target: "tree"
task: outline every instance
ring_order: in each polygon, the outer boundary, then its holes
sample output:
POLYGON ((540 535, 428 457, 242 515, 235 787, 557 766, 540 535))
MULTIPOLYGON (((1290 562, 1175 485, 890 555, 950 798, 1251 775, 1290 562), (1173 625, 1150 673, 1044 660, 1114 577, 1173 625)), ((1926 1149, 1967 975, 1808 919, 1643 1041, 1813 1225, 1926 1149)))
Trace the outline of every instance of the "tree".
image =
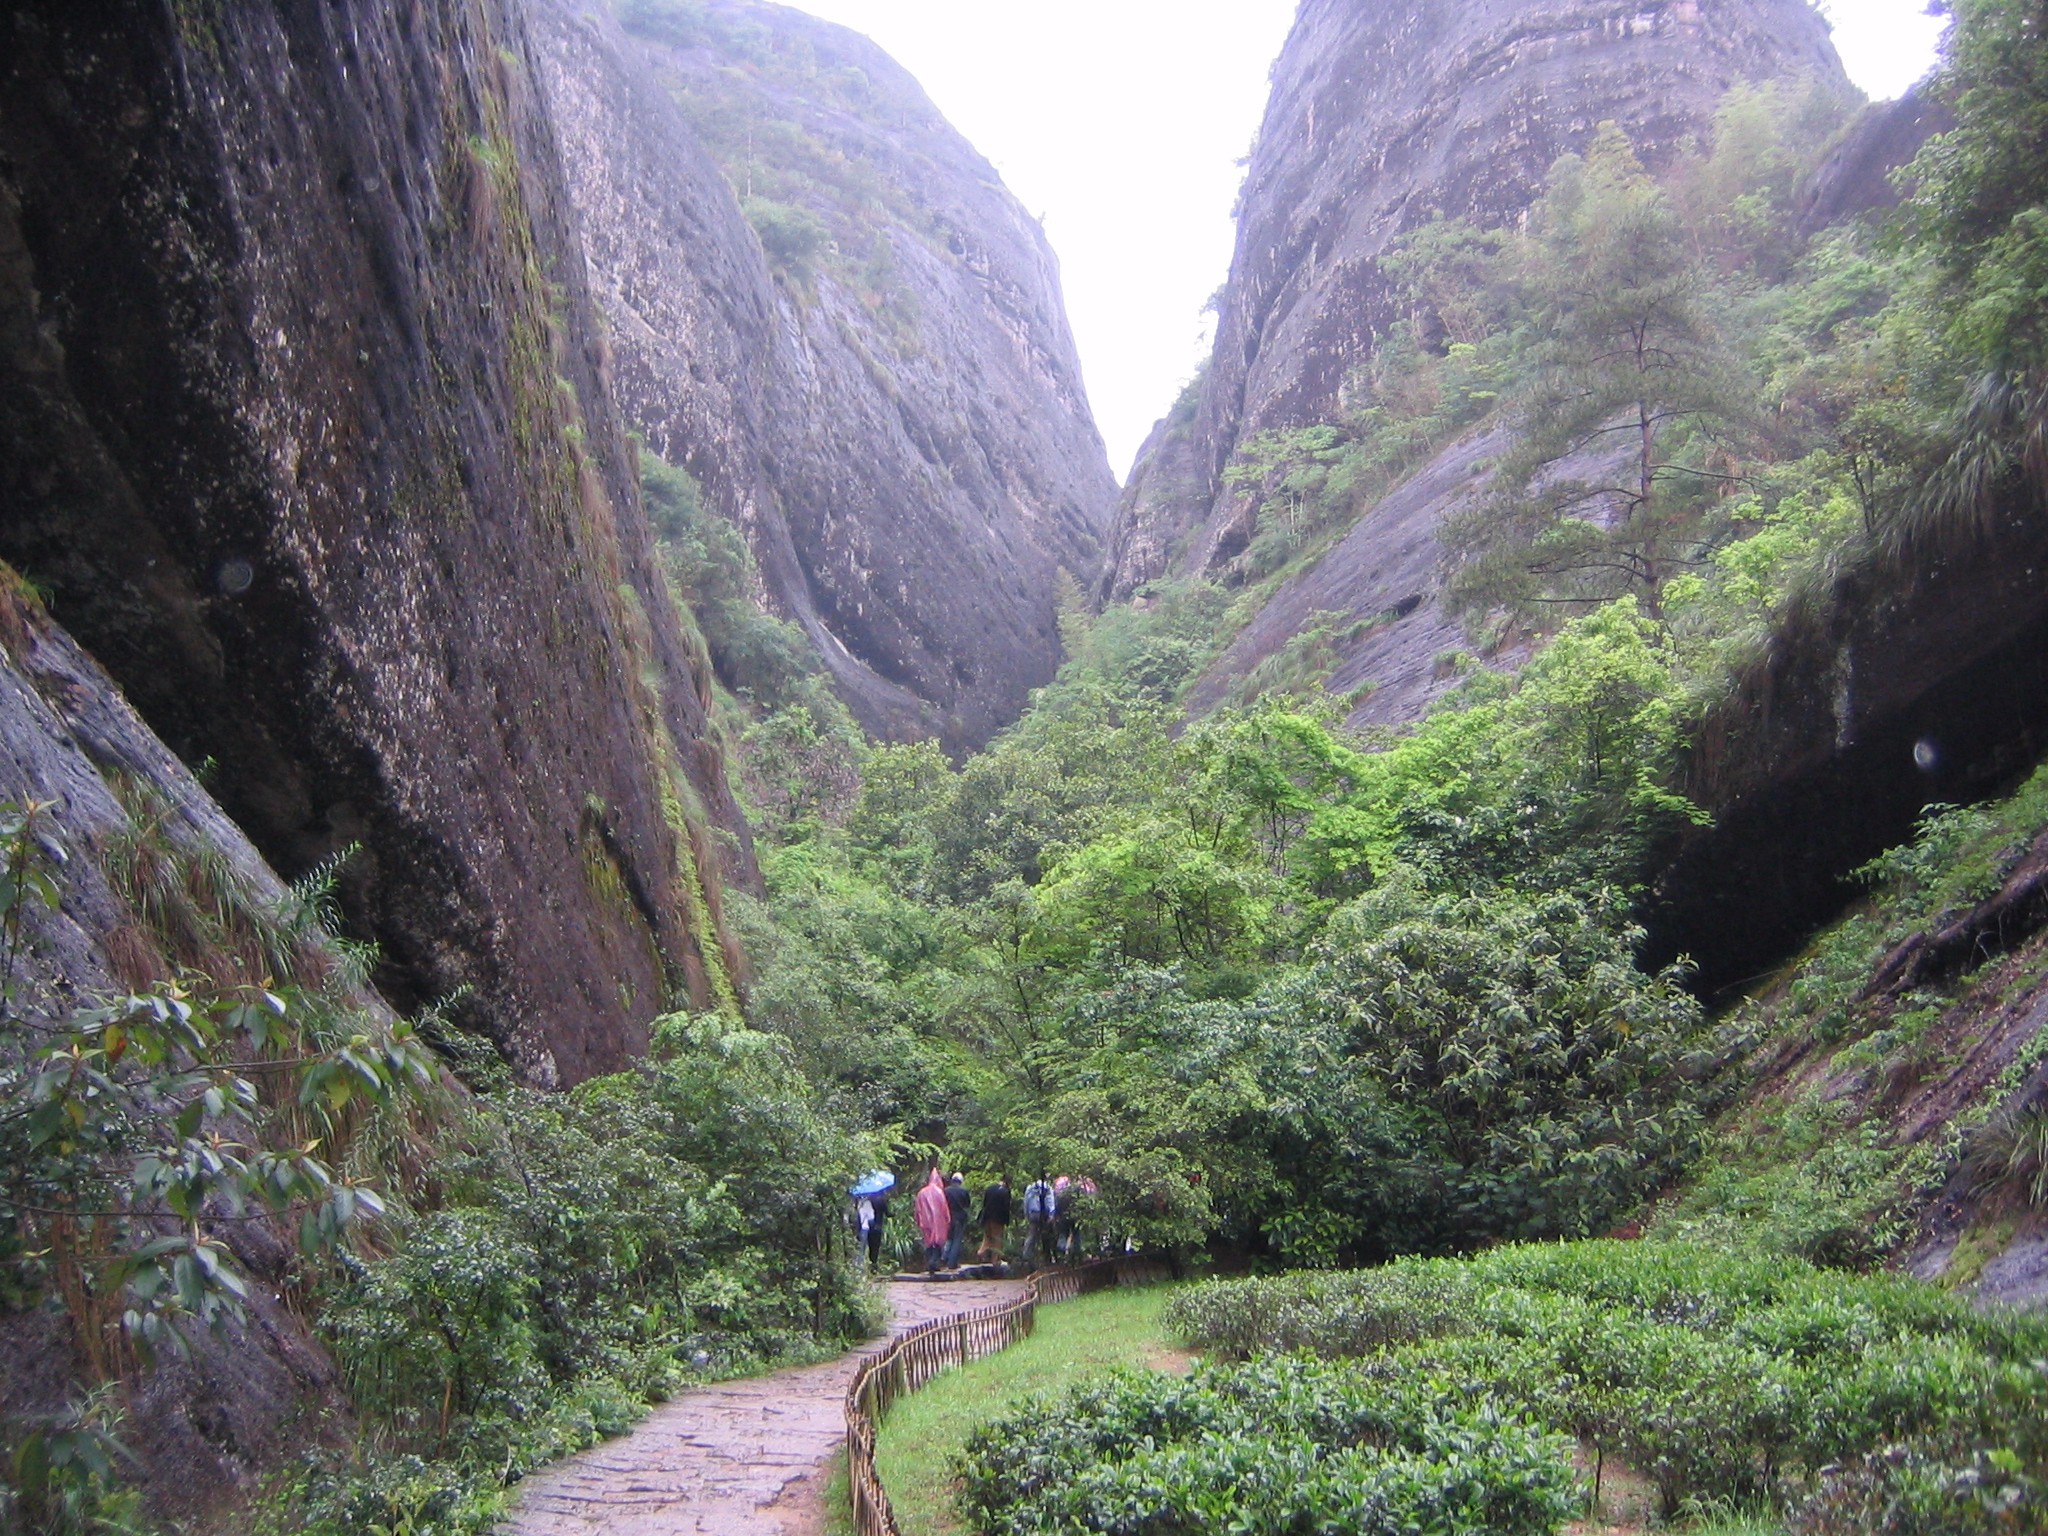
MULTIPOLYGON (((42 923, 62 909, 73 851, 61 846, 46 803, 0 801, 0 1262, 0 1300, 47 1300, 69 1313, 81 1359, 95 1378, 121 1376, 136 1352, 186 1343, 179 1329, 200 1321, 214 1327, 242 1315, 249 1285, 222 1230, 267 1215, 281 1228, 293 1217, 308 1256, 333 1248, 356 1219, 384 1210, 378 1192, 341 1172, 359 1116, 431 1081, 432 1072, 408 1025, 386 1029, 317 985, 188 975, 145 991, 64 1008, 22 983, 23 960, 43 939, 42 923)), ((306 969, 300 946, 324 937, 327 889, 310 885, 284 902, 266 902, 152 831, 151 857, 213 896, 210 909, 233 913, 280 972, 306 969)))
POLYGON ((1433 896, 1395 879, 1340 913, 1294 999, 1303 1030, 1324 1034, 1349 1070, 1367 1074, 1416 1117, 1417 1157, 1435 1168, 1416 1205, 1398 1218, 1416 1247, 1459 1246, 1495 1237, 1586 1236, 1651 1191, 1696 1150, 1706 1127, 1689 1084, 1704 1037, 1701 1012, 1671 973, 1649 978, 1634 967, 1630 949, 1641 934, 1617 922, 1612 894, 1433 896))
POLYGON ((1917 189, 1910 205, 1915 243, 1938 263, 1950 338, 1980 369, 1954 424, 1954 451, 1894 531, 1894 546, 1909 546, 1958 522, 1974 526, 1995 513, 2006 492, 2023 479, 2036 502, 2048 501, 2048 46, 2048 0, 1952 0, 1954 20, 1935 90, 1953 106, 1957 127, 1931 140, 1909 169, 1917 189))
POLYGON ((1465 551, 1451 594, 1463 608, 1531 612, 1547 604, 1589 604, 1634 591, 1654 615, 1661 586, 1674 569, 1701 487, 1739 478, 1713 461, 1745 416, 1740 376, 1709 314, 1710 291, 1689 252, 1681 222, 1665 195, 1647 176, 1621 130, 1608 123, 1585 158, 1566 156, 1555 165, 1526 250, 1540 339, 1533 381, 1517 405, 1518 443, 1497 468, 1491 496, 1453 523, 1451 541, 1465 551))

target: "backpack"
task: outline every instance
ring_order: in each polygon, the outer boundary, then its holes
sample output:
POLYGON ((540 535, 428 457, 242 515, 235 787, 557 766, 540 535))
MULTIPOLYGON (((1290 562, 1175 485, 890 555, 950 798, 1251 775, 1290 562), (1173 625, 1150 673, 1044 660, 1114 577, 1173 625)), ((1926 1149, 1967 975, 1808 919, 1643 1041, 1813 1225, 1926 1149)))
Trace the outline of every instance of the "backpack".
POLYGON ((1027 1221, 1042 1222, 1051 1219, 1053 1212, 1053 1192, 1050 1186, 1041 1180, 1030 1185, 1025 1192, 1024 1210, 1027 1221))

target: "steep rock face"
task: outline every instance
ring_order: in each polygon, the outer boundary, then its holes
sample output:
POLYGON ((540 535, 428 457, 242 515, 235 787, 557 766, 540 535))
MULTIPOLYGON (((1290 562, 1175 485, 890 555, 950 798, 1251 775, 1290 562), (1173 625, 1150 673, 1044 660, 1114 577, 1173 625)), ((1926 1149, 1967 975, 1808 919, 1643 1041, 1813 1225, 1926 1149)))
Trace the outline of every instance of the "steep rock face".
POLYGON ((1082 389, 1052 256, 1036 224, 898 66, 862 37, 773 4, 717 0, 690 9, 638 6, 630 33, 596 0, 546 0, 542 30, 548 77, 599 299, 613 323, 623 406, 652 449, 695 473, 715 507, 748 531, 773 608, 802 627, 862 723, 886 737, 938 735, 955 751, 984 743, 1058 666, 1056 599, 1059 571, 1090 582, 1117 492, 1082 389))
POLYGON ((1527 210, 1557 156, 1584 147, 1602 121, 1619 122, 1653 168, 1703 125, 1735 82, 1804 74, 1848 89, 1822 20, 1803 0, 1482 0, 1453 6, 1429 0, 1306 0, 1274 71, 1274 90, 1242 191, 1237 248, 1197 409, 1160 465, 1145 463, 1134 477, 1114 534, 1105 591, 1118 596, 1168 572, 1209 572, 1244 546, 1254 499, 1225 488, 1220 475, 1241 442, 1263 431, 1333 418, 1350 374, 1395 317, 1378 260, 1396 236, 1441 214, 1496 226, 1527 210), (1163 492, 1156 480, 1163 469, 1178 483, 1163 492))
POLYGON ((1716 819, 1686 840, 1660 878, 1649 910, 1647 960, 1657 964, 1688 954, 1708 992, 1747 982, 1768 971, 1854 893, 1850 872, 1912 836, 1916 816, 1930 803, 1970 803, 2003 790, 2048 753, 2048 515, 2022 506, 2011 511, 1986 538, 1954 550, 1901 587, 1849 578, 1803 626, 1780 635, 1772 651, 1698 730, 1684 789, 1716 819))
POLYGON ((720 940, 718 825, 729 829, 724 862, 743 877, 751 862, 705 723, 708 676, 687 649, 650 547, 521 14, 505 0, 77 6, 53 0, 9 8, 0 32, 0 552, 49 592, 54 609, 183 759, 214 764, 220 801, 287 875, 358 843, 342 887, 349 919, 383 947, 382 984, 401 1007, 460 992, 459 1013, 536 1082, 572 1081, 626 1062, 656 1012, 729 994, 738 954, 720 940))
MULTIPOLYGON (((105 674, 0 568, 0 799, 42 805, 36 835, 62 896, 56 911, 25 904, 18 948, 7 956, 12 1009, 25 1018, 54 1018, 172 977, 182 961, 174 922, 136 897, 136 869, 205 867, 215 892, 243 912, 271 918, 290 909, 288 890, 176 756, 150 732, 105 674)), ((318 1417, 338 1429, 349 1413, 336 1367, 277 1294, 295 1265, 295 1243, 264 1222, 224 1222, 220 1232, 252 1277, 249 1317, 222 1330, 192 1329, 189 1352, 166 1351, 156 1368, 135 1378, 121 1437, 157 1516, 203 1524, 219 1505, 303 1448, 303 1424, 318 1417)), ((72 1330, 61 1312, 0 1307, 0 1422, 61 1416, 88 1375, 72 1330)), ((373 992, 343 990, 340 1001, 373 1028, 390 1022, 390 1011, 373 992)), ((315 928, 295 945, 314 968, 334 965, 326 939, 315 928)), ((20 1044, 12 1034, 0 1044, 0 1059, 20 1044)))
POLYGON ((1912 160, 1927 139, 1954 126, 1953 112, 1917 87, 1894 101, 1869 103, 1847 129, 1801 192, 1800 229, 1805 236, 1857 216, 1896 207, 1903 196, 1892 175, 1912 160))
POLYGON ((1451 445, 1371 510, 1325 557, 1281 586, 1195 683, 1186 703, 1198 715, 1223 704, 1241 680, 1256 680, 1256 667, 1319 622, 1336 627, 1328 641, 1338 662, 1323 686, 1336 697, 1362 690, 1345 721, 1352 728, 1399 725, 1417 718, 1456 681, 1457 673, 1442 664, 1445 655, 1467 647, 1462 626, 1436 600, 1443 551, 1436 532, 1441 522, 1486 486, 1484 467, 1499 455, 1506 438, 1502 428, 1477 432, 1451 445))

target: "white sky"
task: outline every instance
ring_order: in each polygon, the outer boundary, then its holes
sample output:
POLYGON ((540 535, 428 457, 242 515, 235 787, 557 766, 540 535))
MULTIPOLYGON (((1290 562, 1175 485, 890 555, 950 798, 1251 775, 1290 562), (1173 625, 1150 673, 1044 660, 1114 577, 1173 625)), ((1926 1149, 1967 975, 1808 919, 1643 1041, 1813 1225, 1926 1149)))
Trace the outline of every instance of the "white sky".
MULTIPOLYGON (((1043 223, 1061 262, 1066 298, 1096 416, 1119 476, 1209 349, 1204 303, 1226 278, 1235 236, 1230 217, 1246 153, 1264 110, 1270 68, 1292 20, 1296 0, 791 0, 798 8, 864 32, 913 73, 952 123, 995 165, 1013 191, 1043 223)), ((1874 98, 1894 97, 1932 66, 1939 23, 1923 14, 1925 0, 1822 0, 1850 75, 1874 98)))

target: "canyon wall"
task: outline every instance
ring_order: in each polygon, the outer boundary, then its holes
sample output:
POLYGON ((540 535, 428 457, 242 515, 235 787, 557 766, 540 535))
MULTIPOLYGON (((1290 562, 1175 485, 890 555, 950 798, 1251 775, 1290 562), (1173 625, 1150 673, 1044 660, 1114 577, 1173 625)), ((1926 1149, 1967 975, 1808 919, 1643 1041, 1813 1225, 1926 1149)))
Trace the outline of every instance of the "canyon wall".
POLYGON ((1135 474, 1115 532, 1106 589, 1117 596, 1170 571, 1208 572, 1242 548, 1255 498, 1226 489, 1221 473, 1241 443, 1263 431, 1330 420, 1350 374, 1396 317, 1379 259, 1400 234, 1441 215, 1490 227, 1515 220, 1533 204, 1555 159, 1587 145, 1601 122, 1617 122, 1653 169, 1704 126, 1736 82, 1805 76, 1849 90, 1822 19, 1804 0, 1644 0, 1484 0, 1452 6, 1422 0, 1306 0, 1274 69, 1272 93, 1241 191, 1236 252, 1219 308, 1218 339, 1181 447, 1135 474), (1148 483, 1161 471, 1179 482, 1163 494, 1148 483))
POLYGON ((1012 720, 1060 662, 1056 612, 1062 574, 1091 583, 1116 496, 1062 308, 1056 263, 1037 224, 899 66, 863 37, 784 7, 747 0, 632 4, 622 25, 601 0, 543 0, 546 71, 597 294, 612 327, 622 407, 651 450, 695 475, 711 507, 747 531, 770 610, 799 626, 862 725, 885 738, 937 735, 954 751, 971 750, 1012 720))
POLYGON ((402 1010, 448 998, 460 1023, 490 1037, 528 1081, 563 1084, 626 1064, 661 1011, 732 1001, 741 961, 719 917, 722 880, 751 878, 751 853, 708 728, 709 669, 689 648, 652 550, 522 8, 506 0, 48 4, 10 6, 0 30, 0 554, 22 573, 286 878, 349 850, 340 893, 351 928, 381 946, 380 986, 402 1010))

